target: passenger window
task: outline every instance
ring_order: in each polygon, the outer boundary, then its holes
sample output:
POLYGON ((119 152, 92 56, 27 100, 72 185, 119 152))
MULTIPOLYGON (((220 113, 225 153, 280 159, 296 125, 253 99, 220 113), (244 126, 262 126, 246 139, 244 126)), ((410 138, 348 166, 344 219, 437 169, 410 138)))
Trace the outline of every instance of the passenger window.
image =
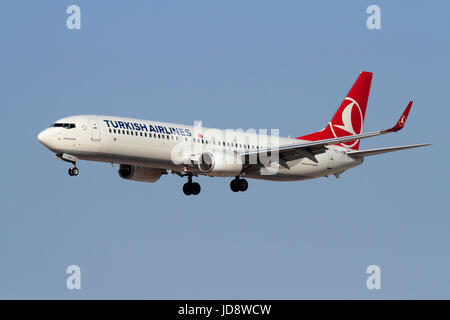
POLYGON ((113 130, 109 129, 109 133, 112 133, 112 131, 113 130))
POLYGON ((161 137, 160 133, 159 135, 158 133, 158 139, 162 138, 161 137))

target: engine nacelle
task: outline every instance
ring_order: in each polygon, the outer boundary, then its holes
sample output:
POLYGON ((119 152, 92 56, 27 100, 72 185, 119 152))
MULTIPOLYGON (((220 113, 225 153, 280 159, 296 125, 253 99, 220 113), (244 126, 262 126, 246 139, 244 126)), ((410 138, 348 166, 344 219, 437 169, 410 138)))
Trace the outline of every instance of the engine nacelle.
POLYGON ((118 171, 119 176, 124 179, 145 182, 156 182, 161 176, 163 172, 159 169, 155 168, 145 167, 130 165, 120 164, 118 171))
POLYGON ((215 176, 221 176, 225 177, 236 176, 240 174, 243 168, 243 163, 241 158, 239 154, 228 152, 215 151, 211 152, 206 152, 201 155, 199 159, 198 166, 199 170, 204 173, 208 173, 215 176))

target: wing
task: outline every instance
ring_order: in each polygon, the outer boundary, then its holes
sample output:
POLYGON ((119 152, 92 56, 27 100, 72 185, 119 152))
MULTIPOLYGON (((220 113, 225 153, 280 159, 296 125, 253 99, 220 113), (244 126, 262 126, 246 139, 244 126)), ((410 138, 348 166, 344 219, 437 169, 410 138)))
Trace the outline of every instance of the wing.
POLYGON ((365 150, 357 151, 353 151, 346 153, 350 156, 355 157, 362 157, 375 155, 385 153, 403 150, 420 147, 427 146, 431 144, 418 144, 414 145, 401 146, 382 148, 365 150))
POLYGON ((278 153, 279 155, 281 165, 285 166, 284 161, 288 161, 306 157, 312 161, 317 162, 315 155, 326 151, 328 145, 331 145, 351 141, 373 137, 401 130, 404 126, 413 102, 410 101, 399 119, 395 125, 389 129, 373 132, 355 135, 350 135, 342 137, 301 143, 293 144, 270 148, 254 150, 250 150, 240 154, 246 164, 252 156, 265 156, 269 154, 278 153))

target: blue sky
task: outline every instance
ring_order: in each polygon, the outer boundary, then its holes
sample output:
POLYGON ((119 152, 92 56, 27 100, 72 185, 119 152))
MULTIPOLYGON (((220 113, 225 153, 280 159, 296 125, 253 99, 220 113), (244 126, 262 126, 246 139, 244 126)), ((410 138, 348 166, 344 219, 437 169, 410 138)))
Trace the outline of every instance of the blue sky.
POLYGON ((448 129, 449 107, 449 2, 372 1, 81 1, 41 1, 4 1, 1 6, 0 31, 2 41, 0 85, 2 152, 0 219, 0 298, 88 299, 95 298, 179 299, 253 298, 269 299, 352 298, 364 299, 397 298, 450 298, 449 169, 448 129), (344 173, 339 179, 325 178, 301 182, 281 183, 249 180, 249 191, 236 194, 229 191, 229 179, 199 177, 203 192, 197 197, 186 197, 181 191, 183 179, 170 175, 153 184, 124 181, 109 164, 79 162, 80 175, 74 178, 67 176, 67 164, 57 160, 36 140, 36 134, 56 119, 75 114, 107 114, 190 124, 201 119, 204 126, 224 128, 278 128, 282 136, 298 136, 321 129, 334 113, 361 70, 374 72, 364 131, 383 129, 395 123, 409 100, 415 100, 406 128, 402 132, 362 141, 361 149, 416 143, 433 143, 431 147, 371 157, 361 166, 344 173), (74 263, 82 267, 82 290, 66 290, 66 267, 74 263), (66 8, 73 3, 81 7, 82 30, 66 29, 66 8), (380 265, 382 290, 366 289, 366 267, 372 264, 380 265), (380 5, 382 30, 366 29, 366 8, 372 4, 380 5))

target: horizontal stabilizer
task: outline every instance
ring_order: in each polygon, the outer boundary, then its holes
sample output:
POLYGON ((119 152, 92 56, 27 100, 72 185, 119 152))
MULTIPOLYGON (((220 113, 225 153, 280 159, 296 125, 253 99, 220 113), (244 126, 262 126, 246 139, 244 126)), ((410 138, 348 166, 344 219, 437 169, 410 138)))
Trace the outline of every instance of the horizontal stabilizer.
POLYGON ((383 148, 357 151, 353 151, 346 153, 350 156, 355 157, 362 157, 375 155, 385 153, 414 148, 426 146, 431 145, 429 144, 415 144, 417 145, 412 145, 402 146, 383 148))

